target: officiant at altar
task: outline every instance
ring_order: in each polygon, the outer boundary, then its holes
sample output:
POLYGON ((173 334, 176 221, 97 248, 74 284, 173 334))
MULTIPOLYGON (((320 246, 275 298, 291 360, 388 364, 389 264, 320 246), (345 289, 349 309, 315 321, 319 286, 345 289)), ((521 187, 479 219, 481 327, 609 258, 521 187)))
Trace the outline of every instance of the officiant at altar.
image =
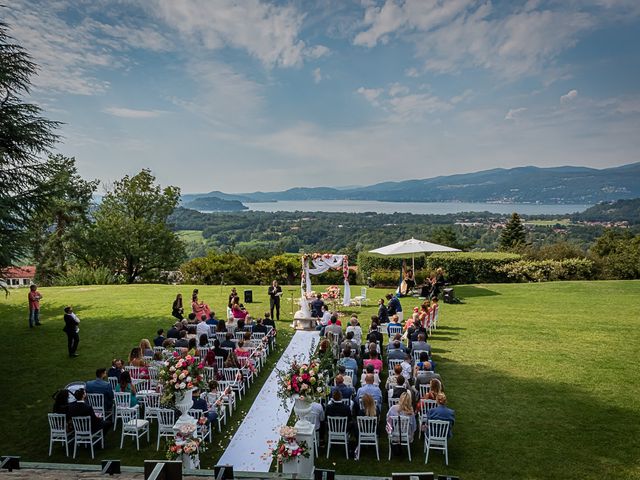
POLYGON ((273 280, 272 285, 268 289, 268 294, 270 298, 270 312, 271 318, 280 321, 280 309, 281 297, 283 293, 281 288, 278 284, 277 280, 273 280), (274 316, 274 307, 276 312, 276 316, 274 316))

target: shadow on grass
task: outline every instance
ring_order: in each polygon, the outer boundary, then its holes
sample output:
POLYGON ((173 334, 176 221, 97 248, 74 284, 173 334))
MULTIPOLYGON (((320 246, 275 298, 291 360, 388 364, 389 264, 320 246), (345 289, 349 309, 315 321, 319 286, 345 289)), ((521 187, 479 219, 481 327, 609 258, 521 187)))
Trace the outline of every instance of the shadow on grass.
POLYGON ((462 299, 478 297, 495 296, 502 295, 499 293, 484 287, 467 285, 468 286, 456 286, 454 290, 456 296, 462 299))
POLYGON ((633 478, 640 464, 637 452, 640 447, 640 415, 631 409, 616 407, 571 385, 514 377, 495 370, 444 360, 440 372, 443 376, 450 405, 456 412, 456 422, 449 445, 449 466, 445 465, 444 456, 438 451, 430 452, 428 465, 424 465, 423 439, 415 438, 412 448, 412 462, 408 461, 406 450, 387 461, 388 445, 386 434, 379 437, 381 462, 377 461, 374 448, 369 447, 362 450, 360 461, 346 460, 342 449, 333 449, 329 459, 325 458, 326 450, 321 450, 315 467, 335 469, 338 474, 353 474, 378 477, 395 472, 433 471, 438 474, 456 475, 466 480, 527 478, 534 479, 562 478, 571 479, 633 478))

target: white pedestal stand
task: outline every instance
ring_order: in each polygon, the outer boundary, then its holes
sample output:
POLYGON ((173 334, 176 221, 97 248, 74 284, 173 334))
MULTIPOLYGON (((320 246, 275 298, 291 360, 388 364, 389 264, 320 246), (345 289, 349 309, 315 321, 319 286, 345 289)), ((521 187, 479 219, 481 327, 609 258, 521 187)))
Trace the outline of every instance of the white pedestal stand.
MULTIPOLYGON (((183 392, 177 392, 175 406, 182 414, 173 426, 174 433, 179 433, 181 426, 189 424, 194 426, 194 430, 193 437, 197 436, 197 420, 188 414, 188 410, 193 406, 192 390, 186 390, 183 392)), ((183 469, 196 469, 200 468, 199 454, 192 455, 182 454, 181 457, 183 469)), ((183 444, 183 442, 176 441, 177 446, 183 444)))
POLYGON ((308 445, 310 454, 308 458, 298 456, 297 469, 298 478, 307 479, 313 478, 314 466, 315 459, 314 457, 315 427, 312 423, 305 421, 298 421, 295 426, 297 431, 296 440, 299 444, 304 441, 308 445))

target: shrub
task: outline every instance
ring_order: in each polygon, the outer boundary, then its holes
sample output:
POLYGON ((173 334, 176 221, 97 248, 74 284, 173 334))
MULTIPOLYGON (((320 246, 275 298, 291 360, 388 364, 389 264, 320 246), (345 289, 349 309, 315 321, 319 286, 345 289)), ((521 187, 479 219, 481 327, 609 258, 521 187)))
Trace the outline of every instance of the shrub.
POLYGON ((592 278, 595 263, 587 259, 577 259, 556 260, 541 260, 535 261, 523 260, 503 265, 495 268, 499 272, 505 274, 511 279, 520 282, 566 280, 583 280, 592 278))
MULTIPOLYGON (((393 257, 388 257, 372 254, 365 252, 360 252, 357 257, 358 273, 358 281, 363 284, 366 284, 367 278, 372 275, 374 271, 397 271, 399 276, 403 258, 393 257)), ((424 254, 416 254, 415 259, 415 267, 416 271, 423 269, 426 263, 424 254)), ((407 257, 407 265, 411 265, 411 259, 407 257)))
POLYGON ((203 284, 219 284, 223 281, 230 284, 253 284, 255 281, 255 273, 256 269, 245 258, 235 254, 220 254, 210 251, 207 256, 193 259, 183 264, 180 269, 184 277, 185 282, 203 284))
POLYGON ((482 252, 457 252, 455 253, 435 253, 426 257, 426 273, 431 274, 439 267, 443 268, 447 282, 458 284, 483 283, 497 283, 508 282, 509 280, 505 273, 495 270, 499 267, 520 260, 522 256, 512 253, 482 252))
POLYGON ((111 270, 105 267, 98 267, 94 268, 82 266, 76 266, 71 268, 65 273, 54 277, 51 283, 54 286, 98 285, 105 285, 119 283, 119 278, 116 277, 111 270))
MULTIPOLYGON (((396 270, 376 270, 372 272, 370 276, 375 286, 386 287, 395 287, 399 284, 400 278, 400 269, 396 270)), ((415 273, 416 284, 423 284, 428 276, 425 271, 419 271, 415 273)))

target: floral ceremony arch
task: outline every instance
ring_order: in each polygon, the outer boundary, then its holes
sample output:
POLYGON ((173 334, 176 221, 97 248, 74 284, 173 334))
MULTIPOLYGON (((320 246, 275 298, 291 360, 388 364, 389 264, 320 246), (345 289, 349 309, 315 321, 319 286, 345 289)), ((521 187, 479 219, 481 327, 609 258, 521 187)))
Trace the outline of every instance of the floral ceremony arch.
POLYGON ((348 277, 349 272, 347 255, 340 255, 315 253, 302 255, 301 293, 303 300, 306 296, 312 292, 311 275, 319 275, 331 269, 342 269, 344 281, 343 302, 343 306, 349 306, 351 301, 350 288, 348 277))

